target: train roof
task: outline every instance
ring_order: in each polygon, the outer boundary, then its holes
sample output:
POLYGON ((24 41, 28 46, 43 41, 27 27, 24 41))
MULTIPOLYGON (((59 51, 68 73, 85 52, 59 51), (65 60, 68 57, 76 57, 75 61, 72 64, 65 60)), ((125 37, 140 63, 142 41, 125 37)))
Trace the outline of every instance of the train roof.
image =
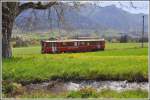
POLYGON ((42 42, 70 42, 83 41, 104 41, 104 39, 83 39, 85 40, 81 39, 83 40, 75 39, 72 39, 68 40, 42 40, 42 42))

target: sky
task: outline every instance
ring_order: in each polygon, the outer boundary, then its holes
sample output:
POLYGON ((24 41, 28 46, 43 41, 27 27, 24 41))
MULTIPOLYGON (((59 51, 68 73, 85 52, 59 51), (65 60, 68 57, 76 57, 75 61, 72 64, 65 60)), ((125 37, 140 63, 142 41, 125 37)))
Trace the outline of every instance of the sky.
MULTIPOLYGON (((119 8, 123 8, 122 9, 131 13, 135 13, 136 14, 140 13, 149 14, 149 1, 147 0, 148 1, 79 1, 81 3, 93 3, 101 6, 102 7, 111 5, 115 5, 119 8), (131 3, 132 2, 133 6, 132 7, 131 3)), ((64 2, 77 2, 74 0, 67 1, 63 0, 65 1, 61 0, 64 2)), ((38 2, 38 0, 32 0, 30 0, 35 2, 36 1, 38 2)), ((49 0, 44 0, 47 1, 49 0)), ((27 2, 29 1, 25 1, 27 2)), ((23 1, 25 2, 24 0, 23 1)))
POLYGON ((131 1, 82 1, 82 3, 92 3, 102 6, 102 7, 111 5, 115 5, 119 8, 123 8, 122 9, 127 11, 131 13, 136 13, 136 14, 140 13, 149 14, 149 1, 132 1, 132 4, 131 3, 131 1), (133 4, 133 7, 132 5, 133 4))

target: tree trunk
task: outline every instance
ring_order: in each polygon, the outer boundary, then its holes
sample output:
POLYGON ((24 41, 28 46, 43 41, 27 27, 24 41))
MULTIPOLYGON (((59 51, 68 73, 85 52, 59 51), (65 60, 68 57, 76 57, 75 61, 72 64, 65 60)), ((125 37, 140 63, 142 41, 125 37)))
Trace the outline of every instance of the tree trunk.
POLYGON ((10 41, 12 32, 13 24, 14 20, 16 16, 16 3, 13 3, 6 2, 2 3, 2 57, 4 58, 8 58, 12 57, 12 53, 10 41))
MULTIPOLYGON (((2 57, 4 58, 8 58, 12 57, 12 53, 10 41, 11 38, 12 28, 9 28, 8 26, 3 29, 2 30, 3 35, 2 38, 2 57)), ((8 25, 10 26, 12 24, 8 25)), ((13 26, 11 26, 11 27, 12 27, 13 26)))
POLYGON ((4 58, 8 58, 12 57, 12 52, 10 44, 10 42, 5 43, 6 40, 3 39, 2 42, 2 57, 4 58))

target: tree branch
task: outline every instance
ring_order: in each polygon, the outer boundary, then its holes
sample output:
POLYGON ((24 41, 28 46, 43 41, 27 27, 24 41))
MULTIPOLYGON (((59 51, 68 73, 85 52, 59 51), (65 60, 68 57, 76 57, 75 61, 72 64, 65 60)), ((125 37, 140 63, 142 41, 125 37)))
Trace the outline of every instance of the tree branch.
POLYGON ((19 13, 20 13, 25 10, 30 8, 35 9, 46 9, 54 5, 57 5, 59 3, 55 1, 52 2, 49 2, 45 4, 43 4, 40 2, 36 3, 32 2, 25 3, 20 5, 19 8, 19 13))

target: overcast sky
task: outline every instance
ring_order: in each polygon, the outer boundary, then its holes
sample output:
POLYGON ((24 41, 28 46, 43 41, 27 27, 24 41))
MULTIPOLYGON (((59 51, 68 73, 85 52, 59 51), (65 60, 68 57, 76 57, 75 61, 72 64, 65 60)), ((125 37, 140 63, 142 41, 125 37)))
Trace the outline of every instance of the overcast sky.
POLYGON ((88 1, 90 2, 86 1, 82 1, 82 2, 86 3, 89 2, 87 3, 92 3, 92 2, 100 5, 101 6, 117 5, 116 6, 123 9, 132 13, 143 13, 148 14, 149 12, 149 1, 132 1, 132 4, 131 3, 130 1, 88 1), (133 7, 132 5, 133 4, 133 7))
MULTIPOLYGON (((131 3, 131 1, 78 1, 81 3, 92 3, 97 4, 103 7, 104 6, 115 5, 119 8, 121 8, 127 11, 133 13, 137 13, 135 14, 140 13, 149 14, 149 1, 148 0, 146 1, 132 1, 132 4, 131 3), (133 4, 133 7, 132 5, 133 4)), ((75 2, 75 0, 71 0, 69 1, 61 1, 64 2, 75 2)), ((36 1, 38 2, 40 0, 32 0, 30 0, 35 2, 36 1)), ((24 1, 22 3, 26 1, 21 0, 24 1)), ((45 0, 47 1, 49 0, 45 0)), ((27 0, 26 2, 28 2, 27 0)))

